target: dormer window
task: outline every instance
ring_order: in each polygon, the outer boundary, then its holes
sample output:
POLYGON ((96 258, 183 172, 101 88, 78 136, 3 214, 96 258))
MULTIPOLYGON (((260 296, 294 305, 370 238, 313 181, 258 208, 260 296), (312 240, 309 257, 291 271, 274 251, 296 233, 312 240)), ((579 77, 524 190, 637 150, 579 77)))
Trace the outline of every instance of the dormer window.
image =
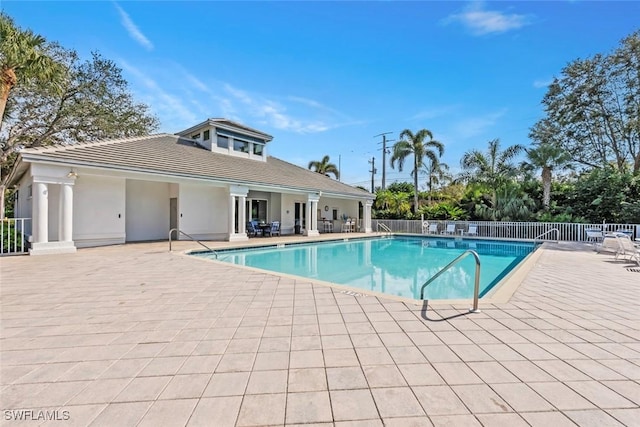
POLYGON ((263 155, 264 145, 256 143, 253 143, 253 154, 256 155, 262 156, 263 155))
POLYGON ((204 141, 208 141, 210 138, 210 130, 205 130, 203 133, 203 139, 204 141))
POLYGON ((196 133, 198 134, 194 134, 190 137, 195 140, 196 140, 200 139, 200 133, 196 133))
POLYGON ((229 145, 229 141, 227 137, 219 135, 217 137, 217 147, 221 148, 228 149, 229 145))
POLYGON ((245 141, 239 140, 234 140, 234 151, 242 152, 244 153, 248 153, 249 151, 249 143, 245 141))

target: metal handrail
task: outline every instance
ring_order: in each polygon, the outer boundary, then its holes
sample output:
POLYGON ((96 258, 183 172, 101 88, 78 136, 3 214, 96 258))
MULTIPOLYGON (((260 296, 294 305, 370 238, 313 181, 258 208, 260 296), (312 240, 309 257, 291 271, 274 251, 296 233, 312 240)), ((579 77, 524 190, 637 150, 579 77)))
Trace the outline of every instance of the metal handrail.
POLYGON ((475 273, 474 295, 473 308, 469 310, 469 312, 476 313, 481 312, 478 308, 479 291, 480 269, 481 265, 479 255, 473 250, 467 250, 457 257, 428 280, 424 284, 421 289, 420 298, 422 301, 424 298, 424 289, 447 270, 470 254, 474 256, 476 264, 475 273))
POLYGON ((558 228, 554 228, 549 230, 548 230, 543 233, 539 235, 534 238, 534 243, 540 238, 550 233, 555 231, 556 233, 556 242, 560 242, 559 241, 560 232, 558 228))
POLYGON ((379 222, 376 225, 377 232, 380 232, 380 228, 381 228, 386 231, 386 232, 390 234, 392 233, 391 229, 384 224, 379 222))
POLYGON ((176 231, 181 234, 187 237, 191 240, 199 244, 214 254, 216 259, 218 258, 218 255, 216 251, 210 248, 206 245, 192 236, 184 232, 177 228, 174 228, 169 230, 169 249, 171 252, 172 248, 172 235, 174 231, 176 231))

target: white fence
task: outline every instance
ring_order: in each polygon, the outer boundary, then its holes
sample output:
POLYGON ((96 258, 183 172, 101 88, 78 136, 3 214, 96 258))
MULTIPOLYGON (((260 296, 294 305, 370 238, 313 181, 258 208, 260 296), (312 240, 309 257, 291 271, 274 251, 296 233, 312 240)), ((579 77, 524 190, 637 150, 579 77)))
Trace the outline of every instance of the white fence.
POLYGON ((23 254, 28 252, 29 245, 28 238, 28 234, 31 228, 30 218, 6 218, 4 219, 0 219, 0 256, 5 255, 23 254))
POLYGON ((525 222, 478 221, 402 220, 372 219, 372 228, 376 231, 377 223, 383 224, 393 232, 398 233, 429 234, 429 225, 437 223, 437 234, 446 234, 447 228, 451 229, 451 224, 455 225, 455 235, 465 235, 471 225, 477 226, 477 237, 502 238, 533 240, 537 238, 541 240, 582 241, 587 241, 586 230, 597 229, 606 232, 618 231, 627 233, 633 238, 640 238, 640 224, 589 224, 567 223, 525 222), (557 228, 558 233, 550 231, 557 228))

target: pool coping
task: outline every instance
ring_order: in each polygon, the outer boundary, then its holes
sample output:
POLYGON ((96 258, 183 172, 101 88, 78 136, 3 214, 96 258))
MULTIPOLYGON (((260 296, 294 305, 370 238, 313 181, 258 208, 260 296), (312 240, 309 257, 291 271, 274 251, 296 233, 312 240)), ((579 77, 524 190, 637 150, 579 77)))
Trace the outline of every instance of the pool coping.
MULTIPOLYGON (((315 279, 225 262, 215 259, 193 256, 191 254, 211 251, 196 249, 188 249, 177 254, 195 259, 244 269, 250 271, 274 275, 295 280, 300 280, 336 289, 346 294, 361 297, 378 297, 417 306, 424 305, 425 301, 430 305, 443 305, 462 306, 469 305, 474 299, 452 299, 420 300, 383 293, 315 279)), ((530 253, 513 269, 495 285, 488 292, 486 296, 479 298, 479 304, 495 304, 508 302, 524 280, 542 254, 548 244, 544 242, 530 253)), ((399 233, 384 234, 378 233, 374 235, 351 237, 342 237, 334 239, 308 240, 283 244, 274 244, 242 245, 226 247, 220 250, 212 249, 213 252, 226 252, 241 249, 253 249, 286 246, 294 246, 312 243, 340 242, 342 241, 372 239, 387 236, 407 236, 411 237, 426 236, 421 234, 399 233)), ((470 238, 470 240, 482 240, 531 242, 532 240, 516 239, 486 238, 470 238)), ((431 236, 452 239, 459 236, 431 236)))

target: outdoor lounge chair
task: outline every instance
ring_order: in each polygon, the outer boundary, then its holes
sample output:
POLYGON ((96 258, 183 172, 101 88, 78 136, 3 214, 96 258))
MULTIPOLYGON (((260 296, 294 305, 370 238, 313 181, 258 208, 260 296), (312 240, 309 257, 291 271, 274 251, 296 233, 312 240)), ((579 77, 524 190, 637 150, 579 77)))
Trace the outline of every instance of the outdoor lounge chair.
POLYGON ((619 244, 620 249, 617 255, 620 256, 627 257, 631 261, 635 261, 640 267, 640 248, 634 245, 629 236, 621 233, 617 233, 616 238, 619 244))
POLYGON ((438 232, 438 223, 433 223, 429 224, 425 222, 426 223, 423 223, 423 231, 425 226, 424 224, 428 224, 428 233, 431 234, 437 234, 438 232))
POLYGON ((465 235, 470 236, 477 236, 478 234, 477 230, 478 226, 474 224, 470 224, 466 233, 465 234, 465 235))
POLYGON ((456 225, 454 224, 448 224, 445 231, 444 231, 440 234, 455 234, 456 229, 456 225))

